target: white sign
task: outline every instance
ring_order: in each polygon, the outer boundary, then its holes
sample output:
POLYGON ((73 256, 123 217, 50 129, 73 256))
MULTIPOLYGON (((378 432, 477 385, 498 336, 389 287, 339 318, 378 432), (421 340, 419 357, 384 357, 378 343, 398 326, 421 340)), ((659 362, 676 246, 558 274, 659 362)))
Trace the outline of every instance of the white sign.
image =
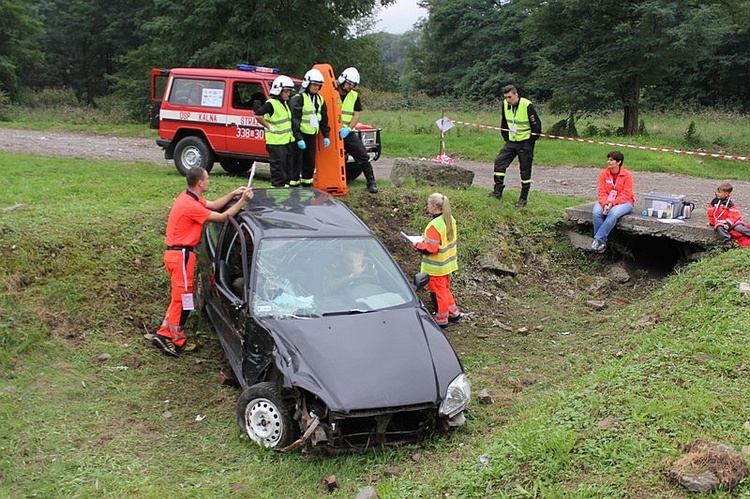
POLYGON ((223 94, 225 92, 221 89, 203 88, 202 91, 201 102, 201 106, 210 107, 222 107, 223 94))
POLYGON ((437 127, 444 133, 448 131, 454 127, 455 125, 451 120, 445 117, 443 117, 436 121, 436 123, 437 127))

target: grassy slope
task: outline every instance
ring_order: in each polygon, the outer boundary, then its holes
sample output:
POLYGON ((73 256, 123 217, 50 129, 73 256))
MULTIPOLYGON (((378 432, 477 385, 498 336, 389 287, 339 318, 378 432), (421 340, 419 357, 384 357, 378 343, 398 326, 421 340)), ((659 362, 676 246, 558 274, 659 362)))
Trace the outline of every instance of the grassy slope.
MULTIPOLYGON (((169 205, 184 183, 174 170, 152 165, 42 158, 2 153, 0 162, 7 184, 0 194, 0 207, 24 202, 29 208, 0 217, 0 344, 0 477, 0 496, 84 495, 183 497, 305 497, 325 494, 322 477, 335 473, 342 486, 333 496, 352 497, 361 486, 375 485, 381 497, 572 495, 579 497, 682 495, 664 478, 665 461, 695 437, 721 440, 739 449, 746 440, 747 382, 747 297, 735 291, 740 280, 748 280, 750 252, 737 250, 707 258, 672 277, 663 291, 637 298, 648 286, 630 290, 630 305, 611 305, 605 314, 594 314, 585 307, 587 279, 601 270, 599 263, 571 250, 560 236, 561 210, 571 201, 547 195, 520 220, 510 206, 489 212, 481 189, 449 193, 457 209, 463 209, 461 259, 466 262, 489 247, 503 252, 522 269, 519 279, 476 283, 468 270, 461 275, 462 303, 474 312, 492 307, 505 324, 539 326, 528 338, 492 327, 488 315, 449 334, 478 390, 489 386, 497 404, 474 407, 474 413, 464 430, 417 446, 357 456, 321 458, 263 452, 239 436, 232 413, 237 392, 216 382, 222 356, 208 326, 193 316, 190 322, 204 348, 198 355, 175 360, 164 357, 140 338, 161 320, 168 281, 161 262, 164 224, 169 205), (475 468, 477 456, 489 452, 490 464, 479 473, 475 468), (616 417, 614 426, 602 429, 596 424, 609 415, 616 417), (404 469, 395 478, 383 474, 389 465, 404 469), (96 358, 103 352, 113 356, 107 361, 96 358), (482 297, 494 285, 494 296, 482 297), (563 292, 574 289, 569 301, 563 292)), ((420 229, 424 189, 386 190, 377 208, 392 206, 399 225, 420 229)), ((367 219, 372 217, 372 198, 357 190, 346 200, 367 219)), ((238 179, 216 173, 212 182, 213 195, 227 191, 238 179)))

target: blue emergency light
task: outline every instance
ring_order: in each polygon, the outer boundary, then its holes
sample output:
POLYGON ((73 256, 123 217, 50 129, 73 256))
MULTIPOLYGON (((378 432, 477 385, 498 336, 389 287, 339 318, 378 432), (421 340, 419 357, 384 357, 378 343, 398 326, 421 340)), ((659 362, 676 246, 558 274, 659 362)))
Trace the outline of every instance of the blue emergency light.
POLYGON ((237 64, 237 70, 258 72, 274 74, 279 74, 280 70, 276 68, 272 68, 252 65, 246 64, 237 64))

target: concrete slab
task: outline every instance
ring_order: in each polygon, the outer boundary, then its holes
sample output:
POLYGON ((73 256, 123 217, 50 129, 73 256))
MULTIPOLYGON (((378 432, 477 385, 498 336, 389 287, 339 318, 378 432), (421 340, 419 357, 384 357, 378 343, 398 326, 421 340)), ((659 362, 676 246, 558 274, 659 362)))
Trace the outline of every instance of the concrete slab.
MULTIPOLYGON (((665 223, 654 217, 644 216, 634 210, 634 212, 621 218, 618 222, 614 230, 636 235, 641 235, 666 238, 683 243, 691 243, 703 246, 714 246, 721 243, 715 231, 707 225, 705 215, 692 218, 686 221, 674 223, 665 223)), ((592 210, 594 202, 566 208, 566 218, 581 225, 592 226, 592 210)))

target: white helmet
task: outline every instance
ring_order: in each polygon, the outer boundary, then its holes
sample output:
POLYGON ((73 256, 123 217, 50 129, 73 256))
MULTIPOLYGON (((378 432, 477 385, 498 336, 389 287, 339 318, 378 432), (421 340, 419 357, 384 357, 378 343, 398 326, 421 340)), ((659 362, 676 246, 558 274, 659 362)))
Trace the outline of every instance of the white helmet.
POLYGON ((305 90, 309 85, 311 83, 322 85, 325 81, 322 73, 317 69, 310 69, 304 76, 301 86, 302 90, 305 90))
POLYGON ((281 94, 282 90, 287 89, 291 90, 294 89, 294 82, 289 77, 284 75, 279 75, 273 82, 269 91, 269 94, 272 95, 277 96, 281 94))
POLYGON ((347 81, 356 86, 360 83, 360 77, 359 73, 357 69, 353 67, 346 68, 339 76, 337 80, 340 86, 347 81))

